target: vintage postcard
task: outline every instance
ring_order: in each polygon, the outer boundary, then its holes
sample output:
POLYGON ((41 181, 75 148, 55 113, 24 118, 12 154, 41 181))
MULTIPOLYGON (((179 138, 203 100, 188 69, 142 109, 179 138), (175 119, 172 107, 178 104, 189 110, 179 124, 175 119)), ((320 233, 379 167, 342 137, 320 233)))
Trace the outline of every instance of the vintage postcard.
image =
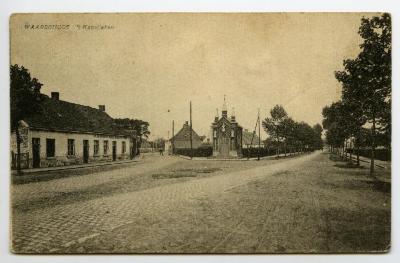
POLYGON ((12 14, 10 21, 10 97, 11 234, 10 248, 13 253, 26 254, 149 253, 208 253, 381 253, 390 251, 391 241, 391 17, 388 13, 61 13, 31 14, 12 14))

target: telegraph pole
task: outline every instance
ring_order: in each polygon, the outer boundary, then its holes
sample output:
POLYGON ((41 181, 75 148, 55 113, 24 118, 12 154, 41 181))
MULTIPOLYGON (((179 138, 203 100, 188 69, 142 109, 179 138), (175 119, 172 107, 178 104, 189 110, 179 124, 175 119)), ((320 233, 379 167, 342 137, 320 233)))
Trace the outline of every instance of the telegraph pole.
POLYGON ((192 135, 192 104, 190 100, 190 150, 191 148, 190 153, 190 157, 192 160, 193 156, 193 143, 192 138, 193 140, 192 135))

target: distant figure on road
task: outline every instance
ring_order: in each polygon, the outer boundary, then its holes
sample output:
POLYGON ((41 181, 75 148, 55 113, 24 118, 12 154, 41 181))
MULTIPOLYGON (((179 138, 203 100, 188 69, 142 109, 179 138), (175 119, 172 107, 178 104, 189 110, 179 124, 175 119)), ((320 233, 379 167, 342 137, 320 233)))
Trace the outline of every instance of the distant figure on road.
POLYGON ((161 147, 159 150, 160 155, 163 156, 163 149, 161 147))

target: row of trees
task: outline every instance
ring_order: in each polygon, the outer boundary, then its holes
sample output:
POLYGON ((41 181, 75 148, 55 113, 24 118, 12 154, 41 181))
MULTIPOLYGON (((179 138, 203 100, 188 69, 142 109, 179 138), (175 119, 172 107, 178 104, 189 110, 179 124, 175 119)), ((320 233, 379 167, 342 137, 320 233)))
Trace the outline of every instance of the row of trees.
POLYGON ((374 176, 374 161, 375 149, 377 145, 383 145, 390 149, 391 133, 391 20, 390 15, 386 13, 378 17, 363 18, 358 32, 363 40, 360 46, 361 51, 357 57, 353 59, 347 59, 343 61, 344 70, 335 72, 335 76, 342 86, 342 94, 341 99, 324 108, 322 112, 323 118, 323 127, 327 130, 326 135, 327 144, 333 149, 337 151, 342 147, 342 153, 345 153, 346 142, 351 140, 357 150, 357 162, 359 165, 359 157, 358 155, 360 147, 369 147, 371 152, 370 175, 374 176))
POLYGON ((283 150, 285 157, 287 153, 309 150, 322 149, 323 143, 321 137, 323 129, 320 124, 317 124, 312 127, 308 124, 304 122, 297 122, 292 119, 281 105, 276 105, 270 112, 271 117, 266 118, 262 123, 264 130, 268 133, 269 137, 266 141, 266 145, 276 148, 277 154, 279 156, 283 150))

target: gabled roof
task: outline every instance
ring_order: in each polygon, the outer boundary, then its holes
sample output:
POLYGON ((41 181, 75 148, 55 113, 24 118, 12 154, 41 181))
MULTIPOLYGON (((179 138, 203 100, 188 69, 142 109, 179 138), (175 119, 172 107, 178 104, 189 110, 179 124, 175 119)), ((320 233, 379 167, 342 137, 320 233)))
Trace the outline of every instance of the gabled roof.
MULTIPOLYGON (((171 140, 178 141, 190 141, 190 126, 186 123, 185 123, 182 128, 171 140)), ((196 140, 201 141, 201 139, 199 135, 193 130, 192 131, 192 140, 196 140)))
POLYGON ((243 130, 242 133, 242 145, 258 145, 259 141, 259 138, 257 134, 254 134, 254 138, 253 135, 253 133, 246 130, 243 130), (253 138, 253 140, 251 139, 253 138))
POLYGON ((42 95, 41 108, 41 112, 30 116, 23 120, 28 124, 30 128, 42 130, 65 132, 74 132, 89 133, 109 135, 128 135, 124 132, 116 127, 113 119, 106 113, 97 109, 87 106, 72 103, 60 100, 50 98, 46 95, 42 95))

